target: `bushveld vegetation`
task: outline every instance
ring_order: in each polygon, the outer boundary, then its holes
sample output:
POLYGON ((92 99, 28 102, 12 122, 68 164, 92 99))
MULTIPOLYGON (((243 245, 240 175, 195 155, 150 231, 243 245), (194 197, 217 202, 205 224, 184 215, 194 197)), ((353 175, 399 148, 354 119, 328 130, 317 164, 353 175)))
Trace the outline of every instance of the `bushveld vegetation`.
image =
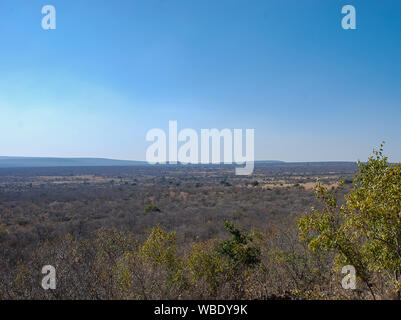
POLYGON ((386 299, 400 296, 401 186, 401 166, 389 164, 381 149, 367 163, 358 165, 343 163, 321 164, 273 164, 257 166, 252 177, 234 176, 230 167, 192 166, 117 168, 62 168, 10 169, 0 171, 0 299, 374 299, 386 299), (358 278, 357 290, 344 290, 341 285, 341 267, 348 264, 355 266, 358 278), (41 267, 49 264, 56 268, 57 289, 45 291, 41 286, 41 267))

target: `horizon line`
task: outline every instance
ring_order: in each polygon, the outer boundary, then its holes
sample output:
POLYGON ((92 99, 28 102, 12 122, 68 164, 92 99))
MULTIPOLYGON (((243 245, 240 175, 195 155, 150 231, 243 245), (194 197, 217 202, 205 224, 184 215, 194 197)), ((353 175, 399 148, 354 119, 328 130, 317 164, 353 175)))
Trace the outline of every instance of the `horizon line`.
MULTIPOLYGON (((104 157, 82 156, 72 156, 74 157, 66 156, 6 156, 0 155, 0 160, 4 160, 7 159, 11 160, 24 159, 38 159, 61 160, 65 159, 72 160, 102 160, 115 161, 134 162, 149 163, 145 160, 121 159, 104 157)), ((266 162, 289 163, 308 163, 331 162, 356 163, 361 160, 312 160, 304 161, 300 160, 290 161, 286 160, 266 159, 258 159, 253 162, 266 162)), ((202 163, 188 163, 194 165, 200 164, 204 164, 202 163)), ((164 164, 171 164, 168 160, 164 164)), ((216 164, 224 164, 224 161, 221 162, 216 164)), ((214 164, 210 162, 205 164, 214 164)), ((177 163, 181 164, 180 162, 177 163)))

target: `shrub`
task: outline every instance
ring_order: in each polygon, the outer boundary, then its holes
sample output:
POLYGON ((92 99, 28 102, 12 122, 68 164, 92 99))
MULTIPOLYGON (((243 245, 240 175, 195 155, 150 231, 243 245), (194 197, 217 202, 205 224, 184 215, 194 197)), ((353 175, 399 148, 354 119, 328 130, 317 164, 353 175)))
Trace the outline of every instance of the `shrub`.
POLYGON ((161 212, 160 208, 154 205, 148 205, 144 208, 143 213, 145 214, 149 212, 161 212))
POLYGON ((299 226, 301 233, 301 240, 306 241, 311 249, 315 251, 321 250, 332 251, 336 252, 335 263, 340 267, 349 264, 355 267, 358 277, 368 288, 373 298, 376 298, 373 282, 376 273, 387 274, 387 283, 399 299, 401 295, 401 164, 389 164, 387 158, 383 154, 383 144, 380 149, 373 154, 366 163, 358 163, 359 168, 353 183, 354 188, 349 194, 345 196, 346 202, 343 206, 338 205, 335 191, 331 192, 319 183, 316 190, 317 196, 324 203, 324 208, 320 210, 313 209, 313 213, 306 215, 299 220, 299 226))
POLYGON ((248 267, 253 267, 260 262, 260 248, 253 243, 253 235, 244 233, 232 223, 225 222, 224 226, 231 235, 231 239, 226 240, 221 242, 217 248, 218 252, 230 259, 232 263, 235 268, 241 265, 248 267))

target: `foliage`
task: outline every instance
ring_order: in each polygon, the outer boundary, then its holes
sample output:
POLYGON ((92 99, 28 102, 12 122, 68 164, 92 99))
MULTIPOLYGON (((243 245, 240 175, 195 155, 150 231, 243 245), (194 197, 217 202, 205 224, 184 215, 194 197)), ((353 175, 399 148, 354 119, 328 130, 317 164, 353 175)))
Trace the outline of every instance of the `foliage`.
POLYGON ((336 264, 340 267, 347 264, 354 266, 360 279, 366 284, 375 299, 375 289, 372 283, 375 273, 385 274, 394 292, 400 297, 401 271, 401 164, 390 164, 387 157, 383 156, 383 144, 380 149, 373 154, 366 163, 358 163, 359 170, 353 181, 353 190, 345 197, 346 203, 342 205, 338 204, 335 192, 331 192, 319 183, 316 190, 318 198, 323 201, 324 207, 320 210, 314 209, 312 213, 304 216, 298 220, 302 240, 307 242, 310 248, 315 251, 319 250, 334 251, 336 255, 336 264))
POLYGON ((154 205, 148 205, 144 208, 143 213, 145 214, 149 212, 161 212, 160 208, 154 205))
POLYGON ((204 280, 206 283, 207 297, 212 296, 216 296, 220 287, 221 287, 225 280, 224 274, 228 267, 225 260, 222 260, 216 249, 216 241, 209 241, 205 242, 198 242, 193 245, 190 252, 187 257, 186 262, 186 269, 188 270, 192 285, 199 287, 204 280))
POLYGON ((241 266, 249 267, 253 267, 260 262, 260 258, 261 252, 260 247, 254 244, 252 234, 243 233, 240 229, 233 224, 226 221, 224 225, 227 231, 231 234, 231 238, 220 243, 217 249, 218 252, 222 255, 229 258, 234 268, 241 266))

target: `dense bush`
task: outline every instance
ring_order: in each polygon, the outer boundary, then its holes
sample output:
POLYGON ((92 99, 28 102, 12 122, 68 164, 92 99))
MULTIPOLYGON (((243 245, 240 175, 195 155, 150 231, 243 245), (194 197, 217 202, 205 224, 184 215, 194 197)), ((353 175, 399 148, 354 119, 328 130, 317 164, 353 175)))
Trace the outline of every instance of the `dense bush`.
POLYGON ((389 164, 380 151, 365 164, 359 164, 359 170, 352 185, 345 183, 341 188, 334 188, 334 179, 339 177, 350 178, 350 165, 295 165, 291 167, 280 165, 254 170, 258 180, 229 175, 224 168, 201 167, 197 170, 153 168, 117 169, 95 169, 90 180, 77 168, 71 173, 53 172, 51 178, 58 184, 42 183, 48 179, 39 168, 36 176, 28 176, 24 170, 0 177, 0 299, 340 299, 389 298, 400 292, 400 244, 401 172, 400 165, 389 164), (359 278, 357 290, 344 290, 341 285, 341 265, 354 264, 359 278), (41 267, 50 264, 56 268, 57 289, 44 291, 41 286, 41 267), (313 193, 308 184, 316 175, 325 177, 326 186, 318 183, 316 191, 321 203, 315 202, 313 193), (314 205, 312 213, 303 215, 310 205, 314 205))

